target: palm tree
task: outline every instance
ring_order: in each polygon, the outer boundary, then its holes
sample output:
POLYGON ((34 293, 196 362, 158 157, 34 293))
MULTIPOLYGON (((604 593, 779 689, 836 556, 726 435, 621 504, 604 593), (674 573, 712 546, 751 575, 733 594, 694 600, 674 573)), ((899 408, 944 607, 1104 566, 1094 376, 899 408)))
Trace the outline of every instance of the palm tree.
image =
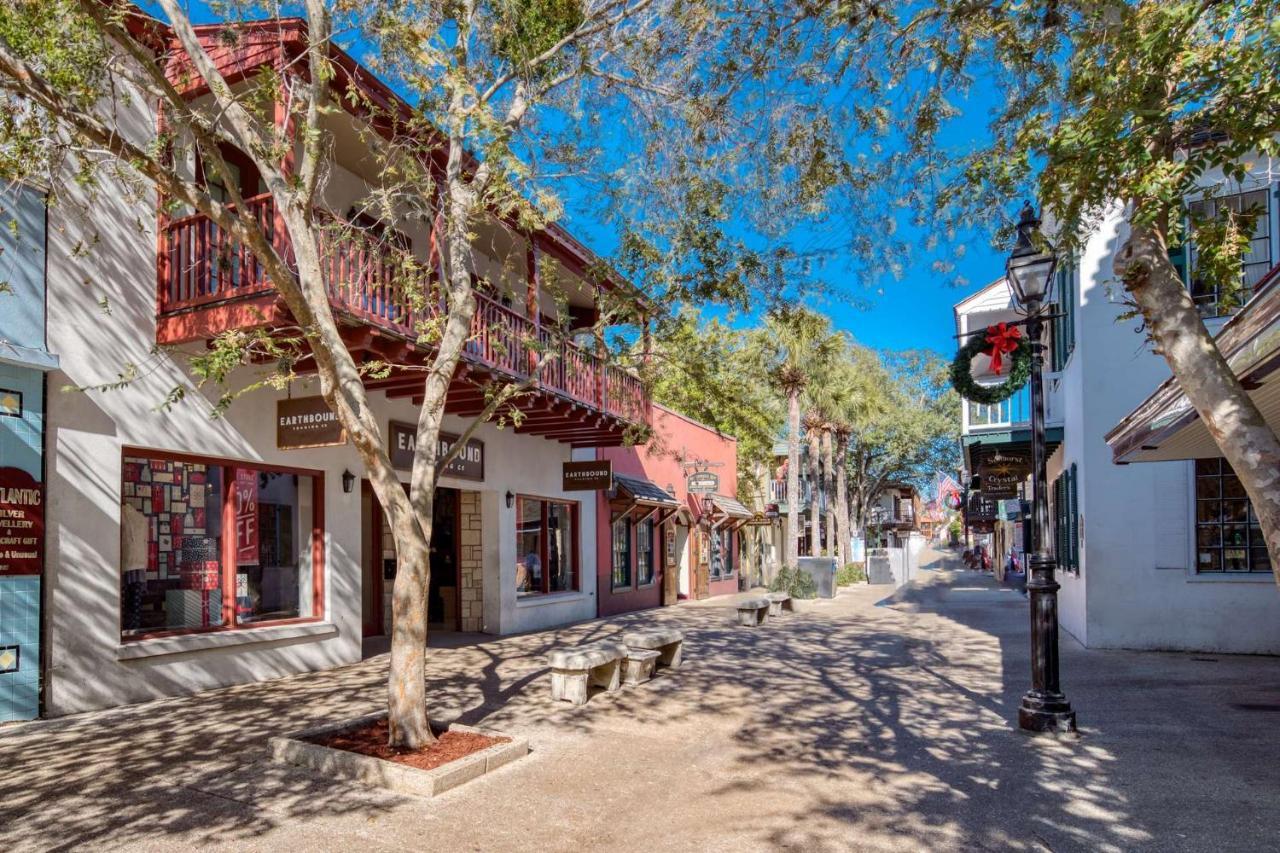
POLYGON ((787 501, 788 532, 786 546, 786 566, 794 568, 798 562, 801 530, 799 514, 799 487, 801 411, 801 395, 810 382, 831 360, 837 349, 838 338, 832 335, 828 318, 800 307, 775 309, 765 317, 769 351, 767 358, 773 383, 787 396, 787 441, 788 448, 787 501))
POLYGON ((820 473, 821 435, 825 422, 818 407, 812 407, 806 412, 803 423, 808 447, 809 516, 810 534, 809 556, 816 556, 822 553, 822 518, 821 509, 824 497, 824 480, 820 473))

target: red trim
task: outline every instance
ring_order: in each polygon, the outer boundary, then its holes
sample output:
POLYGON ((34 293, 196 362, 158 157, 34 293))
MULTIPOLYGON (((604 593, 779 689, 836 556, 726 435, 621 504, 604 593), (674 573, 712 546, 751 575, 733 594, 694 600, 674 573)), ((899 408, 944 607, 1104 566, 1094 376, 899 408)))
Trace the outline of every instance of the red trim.
POLYGON ((246 461, 179 452, 126 446, 121 448, 121 462, 130 457, 164 461, 175 461, 217 466, 225 470, 220 478, 223 534, 221 538, 222 625, 205 628, 168 629, 121 636, 121 642, 127 643, 163 637, 245 630, 278 625, 314 623, 324 621, 325 536, 324 517, 324 471, 252 461, 246 461), (312 478, 313 522, 312 536, 313 612, 311 616, 236 624, 235 615, 236 557, 234 536, 226 532, 235 530, 235 510, 227 472, 236 468, 292 474, 312 478))

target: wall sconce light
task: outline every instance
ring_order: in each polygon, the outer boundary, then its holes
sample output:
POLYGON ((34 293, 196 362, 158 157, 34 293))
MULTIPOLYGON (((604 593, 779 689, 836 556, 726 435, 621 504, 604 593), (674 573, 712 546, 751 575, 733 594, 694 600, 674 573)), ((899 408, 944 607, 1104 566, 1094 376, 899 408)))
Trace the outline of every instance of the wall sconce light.
POLYGON ((515 500, 515 496, 513 492, 507 491, 505 495, 505 499, 507 508, 509 509, 514 507, 515 500))
POLYGON ((351 493, 353 489, 356 477, 353 473, 348 470, 344 470, 342 477, 342 485, 344 493, 351 493))

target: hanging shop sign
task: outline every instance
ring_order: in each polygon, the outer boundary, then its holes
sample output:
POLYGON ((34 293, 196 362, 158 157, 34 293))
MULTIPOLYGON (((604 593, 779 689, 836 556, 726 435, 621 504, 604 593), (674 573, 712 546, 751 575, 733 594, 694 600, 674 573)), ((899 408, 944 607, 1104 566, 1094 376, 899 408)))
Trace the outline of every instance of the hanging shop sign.
POLYGON ((346 443, 346 434, 337 417, 329 408, 322 396, 316 396, 284 399, 277 401, 276 439, 278 448, 283 450, 342 445, 346 443))
MULTIPOLYGON (((443 471, 443 475, 466 480, 483 481, 485 472, 484 443, 473 437, 443 471)), ((416 425, 407 422, 391 421, 389 425, 390 457, 393 467, 403 470, 412 469, 416 443, 416 425)), ((443 458, 460 439, 458 435, 440 432, 437 458, 443 458)))
POLYGON ((760 511, 756 511, 751 518, 743 522, 743 526, 753 527, 772 526, 773 520, 764 512, 760 511))
POLYGON ((1030 459, 1026 454, 997 452, 983 460, 978 469, 981 493, 987 498, 1009 498, 1017 496, 1020 484, 1030 475, 1031 467, 1030 459))
POLYGON ((676 568, 677 564, 677 541, 675 527, 667 526, 665 534, 665 565, 667 569, 672 570, 676 568))
POLYGON ((686 486, 688 492, 695 494, 708 494, 715 493, 719 490, 720 480, 718 475, 713 472, 694 472, 687 477, 686 486))
POLYGON ((0 467, 0 575, 39 575, 42 571, 44 535, 44 485, 36 481, 32 475, 17 467, 0 467))
POLYGON ((562 487, 564 491, 590 491, 607 490, 613 488, 612 460, 588 460, 590 461, 564 462, 562 468, 562 487))

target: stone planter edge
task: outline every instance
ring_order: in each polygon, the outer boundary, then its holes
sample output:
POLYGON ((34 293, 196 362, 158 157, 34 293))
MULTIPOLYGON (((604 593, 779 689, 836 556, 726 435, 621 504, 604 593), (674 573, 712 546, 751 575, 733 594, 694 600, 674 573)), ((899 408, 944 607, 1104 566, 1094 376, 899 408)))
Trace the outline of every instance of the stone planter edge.
POLYGON ((527 755, 529 748, 527 740, 496 731, 453 723, 447 730, 510 738, 509 742, 496 744, 478 752, 431 770, 423 770, 369 756, 319 745, 305 740, 365 725, 386 717, 386 711, 301 730, 270 738, 269 747, 274 761, 310 769, 320 774, 364 783, 400 793, 426 798, 437 796, 527 755))

